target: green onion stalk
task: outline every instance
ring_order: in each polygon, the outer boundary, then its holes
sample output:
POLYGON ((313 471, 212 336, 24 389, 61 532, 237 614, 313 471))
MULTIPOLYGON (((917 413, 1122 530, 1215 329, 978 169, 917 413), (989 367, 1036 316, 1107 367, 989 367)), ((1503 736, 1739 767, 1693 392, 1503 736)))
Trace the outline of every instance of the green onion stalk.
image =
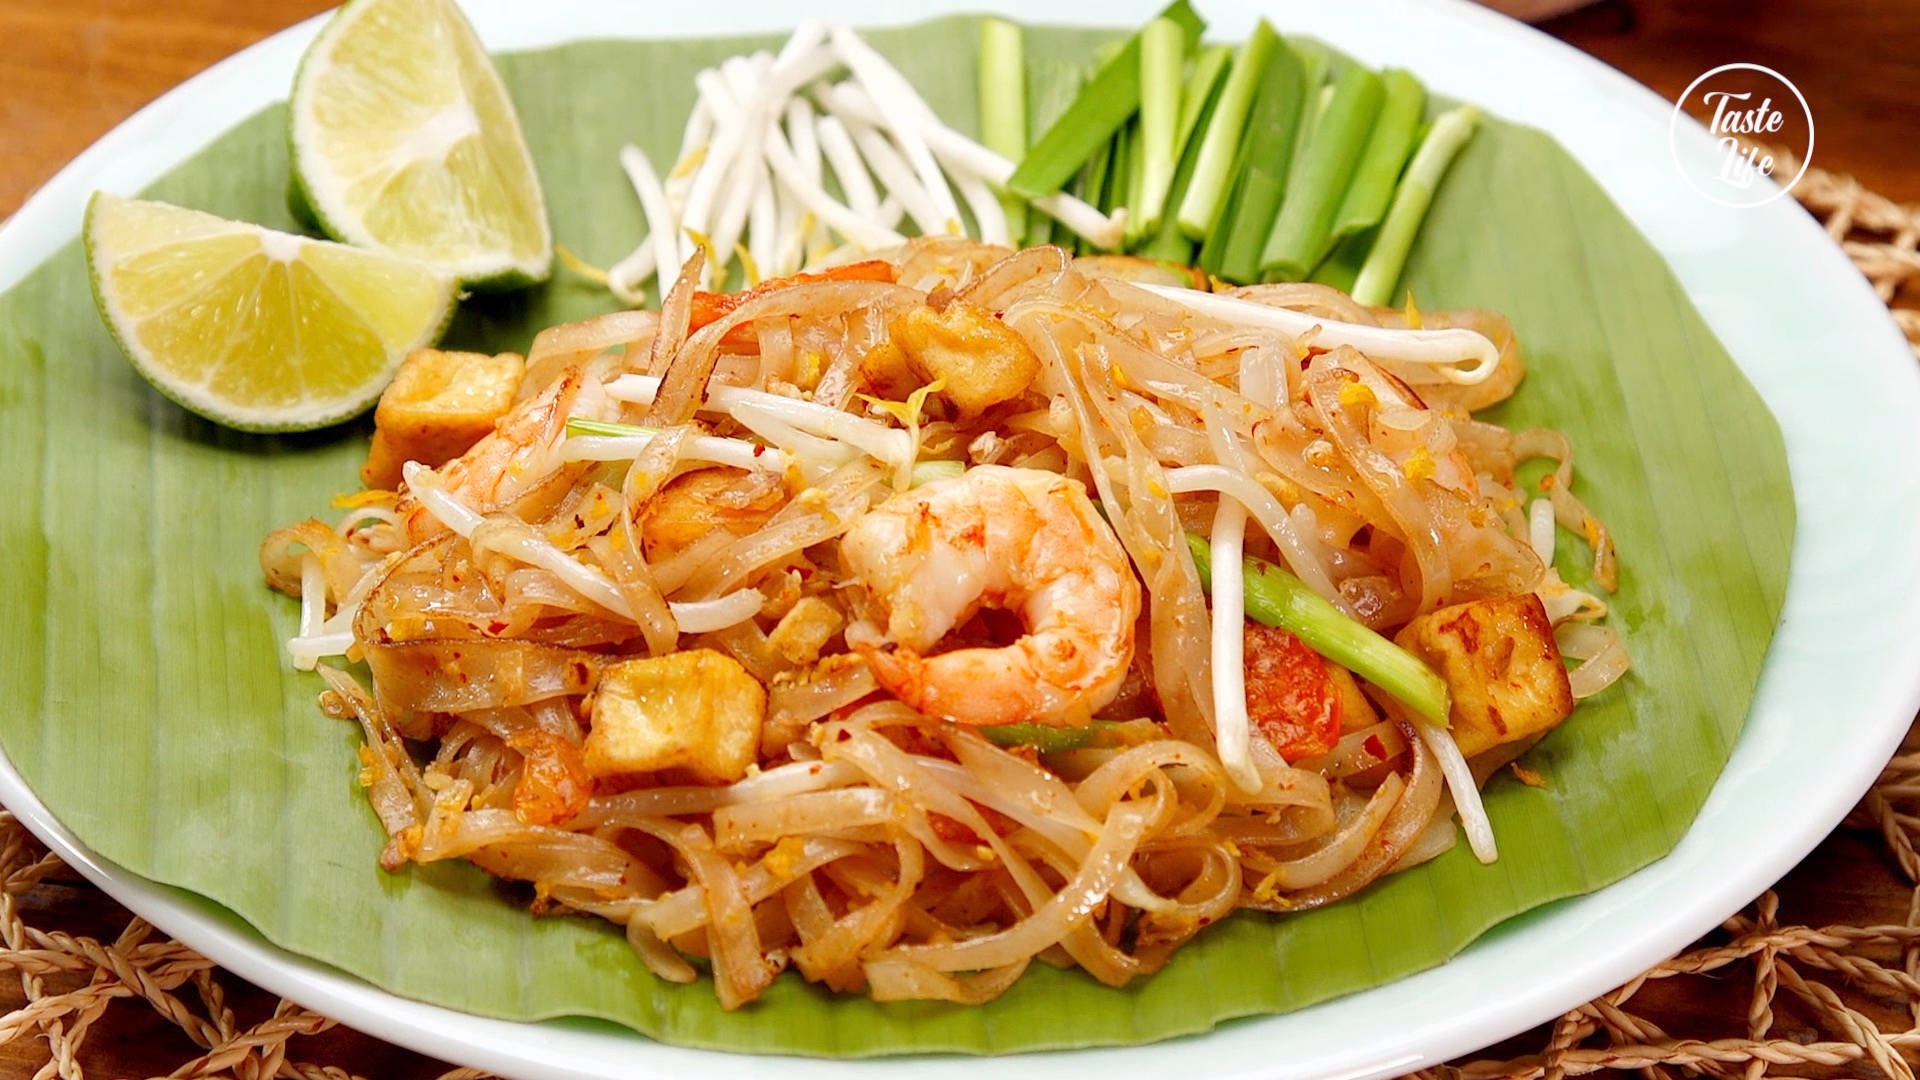
POLYGON ((1324 76, 1325 53, 1315 50, 1302 53, 1284 42, 1275 52, 1261 80, 1240 145, 1237 186, 1217 226, 1210 232, 1202 262, 1211 273, 1242 284, 1257 280, 1260 253, 1281 204, 1297 140, 1310 101, 1317 101, 1319 84, 1324 76))
POLYGON ((1279 36, 1263 18, 1236 57, 1204 133, 1192 181, 1178 209, 1179 226, 1189 238, 1202 242, 1218 222, 1219 212, 1234 181, 1232 168, 1251 106, 1263 72, 1280 44, 1279 36))
MULTIPOLYGON (((1245 614, 1258 622, 1289 631, 1314 650, 1383 690, 1430 724, 1444 728, 1450 721, 1450 695, 1445 681, 1416 656, 1343 613, 1285 569, 1250 555, 1243 560, 1245 614)), ((1207 538, 1189 532, 1187 539, 1204 587, 1212 591, 1211 549, 1207 538)))
POLYGON ((1382 72, 1383 101, 1376 122, 1334 220, 1332 236, 1334 243, 1378 224, 1387 209, 1408 158, 1412 152, 1426 102, 1425 88, 1410 74, 1397 68, 1382 72))
POLYGON ((1361 268, 1351 293, 1357 302, 1373 306, 1390 304, 1415 236, 1421 226, 1439 184, 1457 153, 1471 138, 1482 114, 1472 106, 1460 106, 1439 116, 1417 150, 1399 186, 1370 253, 1361 268))
MULTIPOLYGON (((1026 153, 1006 185, 1015 194, 1028 199, 1041 198, 1058 191, 1139 111, 1141 103, 1141 60, 1142 34, 1136 33, 1105 61, 1068 108, 1026 153)), ((1196 43, 1205 25, 1186 0, 1177 0, 1160 13, 1160 18, 1171 20, 1181 28, 1186 49, 1196 43)))
POLYGON ((1331 249, 1334 219, 1348 190, 1384 98, 1380 76, 1358 65, 1347 68, 1334 83, 1332 95, 1299 162, 1259 261, 1262 276, 1270 280, 1303 280, 1331 249))
MULTIPOLYGON (((1027 153, 1027 98, 1023 32, 1019 25, 997 17, 982 20, 979 60, 979 103, 982 144, 1010 160, 1020 161, 1027 153)), ((1012 237, 1025 237, 1028 229, 1028 207, 1025 200, 1006 192, 1000 198, 1012 237)))

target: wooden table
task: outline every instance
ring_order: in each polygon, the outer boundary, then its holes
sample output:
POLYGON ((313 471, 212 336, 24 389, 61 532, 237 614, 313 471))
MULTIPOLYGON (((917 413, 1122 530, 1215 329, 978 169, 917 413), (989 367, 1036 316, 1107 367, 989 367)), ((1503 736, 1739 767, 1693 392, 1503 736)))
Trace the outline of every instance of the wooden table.
MULTIPOLYGON (((1763 6, 1743 0, 1697 0, 1684 6, 1607 0, 1546 24, 1548 30, 1636 77, 1670 99, 1706 69, 1734 60, 1766 64, 1790 76, 1806 94, 1818 128, 1816 164, 1849 174, 1898 201, 1920 201, 1920 142, 1912 122, 1920 93, 1920 5, 1907 0, 1787 0, 1763 6)), ((58 0, 0 0, 0 166, 0 215, 9 215, 61 165, 142 105, 217 60, 328 5, 327 0, 58 0)), ((1894 923, 1903 917, 1909 896, 1889 860, 1864 835, 1843 830, 1825 843, 1782 883, 1783 920, 1813 923, 1894 923)), ((193 1046, 147 1011, 116 1006, 89 1042, 88 1071, 99 1076, 147 1075, 192 1057, 193 1046)), ((334 1063, 372 1077, 436 1076, 442 1065, 338 1028, 300 1043, 301 1058, 334 1063)), ((127 916, 98 893, 69 878, 32 893, 33 904, 54 912, 71 932, 113 936, 127 916)), ((1730 984, 1725 995, 1695 985, 1651 990, 1669 1030, 1680 1033, 1709 1029, 1744 1000, 1730 984)), ((46 1058, 37 1040, 0 1046, 0 1077, 29 1076, 46 1058)), ((241 1011, 270 1008, 270 998, 240 990, 241 1011)), ((0 979, 0 1011, 19 1004, 18 988, 0 979)))

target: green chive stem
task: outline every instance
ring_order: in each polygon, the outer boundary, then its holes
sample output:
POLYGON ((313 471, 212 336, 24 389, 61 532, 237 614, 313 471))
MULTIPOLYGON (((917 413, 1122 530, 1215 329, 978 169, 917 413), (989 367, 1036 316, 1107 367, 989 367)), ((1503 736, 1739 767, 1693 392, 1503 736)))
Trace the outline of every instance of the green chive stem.
POLYGON ((1371 252, 1357 276, 1352 293, 1357 302, 1368 305, 1390 304, 1409 252, 1440 183, 1458 152, 1472 137, 1481 115, 1474 106, 1461 106, 1440 115, 1414 155, 1392 201, 1371 252))
MULTIPOLYGON (((1450 695, 1445 681, 1417 657, 1343 613, 1280 566, 1250 556, 1244 559, 1245 615, 1263 624, 1288 630, 1320 654, 1367 680, 1437 727, 1446 728, 1450 722, 1450 695)), ((1211 588, 1211 550, 1207 538, 1188 532, 1187 539, 1204 587, 1211 588)))
POLYGON ((1331 97, 1332 89, 1328 79, 1332 60, 1330 52, 1317 42, 1306 39, 1295 39, 1290 43, 1300 61, 1302 70, 1302 106, 1290 150, 1290 168, 1287 174, 1288 188, 1294 179, 1293 173, 1305 156, 1304 152, 1331 97))
MULTIPOLYGON (((1137 33, 1123 43, 1110 59, 1104 62, 1071 105, 1028 151, 1008 181, 1007 187, 1022 198, 1037 199, 1060 190, 1105 142, 1109 142, 1141 105, 1141 35, 1137 33)), ((1186 48, 1197 42, 1204 25, 1187 0, 1177 0, 1159 14, 1182 27, 1186 48)))
POLYGON ((1253 33, 1234 60, 1218 103, 1204 133, 1194 178, 1177 212, 1181 230, 1194 240, 1203 240, 1216 225, 1221 207, 1235 179, 1232 168, 1258 82, 1281 40, 1264 17, 1258 22, 1253 33))
POLYGON ((654 435, 659 433, 659 428, 581 418, 569 418, 566 423, 566 436, 623 437, 641 435, 654 435))
POLYGON ((1203 113, 1215 99, 1214 93, 1232 60, 1232 49, 1224 45, 1213 45, 1202 49, 1194 58, 1181 94, 1181 105, 1174 145, 1175 154, 1184 155, 1188 152, 1194 133, 1206 121, 1203 113))
POLYGON ((1135 239, 1156 230, 1172 184, 1180 150, 1175 144, 1182 104, 1185 35, 1178 24, 1169 19, 1157 18, 1141 32, 1140 64, 1141 100, 1134 171, 1139 176, 1138 189, 1129 193, 1129 230, 1135 239))
MULTIPOLYGON (((1023 31, 1017 23, 991 17, 982 20, 978 71, 980 123, 983 144, 1010 160, 1020 161, 1027 153, 1027 97, 1023 31)), ((1027 233, 1028 204, 1017 196, 1003 192, 1001 200, 1011 236, 1022 237, 1027 233)))
POLYGON ((963 474, 966 467, 965 463, 959 461, 935 459, 916 460, 911 471, 910 486, 916 487, 942 480, 956 478, 963 474))
POLYGON ((1343 199, 1384 97, 1380 77, 1356 64, 1344 70, 1334 85, 1332 95, 1297 168, 1260 258, 1262 274, 1269 279, 1294 281, 1305 278, 1330 249, 1333 219, 1343 199))
MULTIPOLYGON (((1041 78, 1035 80, 1036 93, 1030 95, 1028 131, 1045 130, 1061 117, 1076 99, 1087 74, 1074 65, 1064 67, 1059 78, 1041 78)), ((1045 213, 1028 213, 1025 246, 1037 246, 1052 243, 1073 247, 1072 232, 1045 213)))
POLYGON ((1243 137, 1239 156, 1244 160, 1236 197, 1209 236, 1221 236, 1212 271, 1230 281, 1244 284, 1257 280, 1259 255, 1287 190, 1283 181, 1291 166, 1296 131, 1306 110, 1310 87, 1316 96, 1322 69, 1316 66, 1309 72, 1301 54, 1285 42, 1276 49, 1258 88, 1243 137))
POLYGON ((1112 724, 1096 721, 1082 726, 1059 726, 1028 722, 985 726, 978 729, 988 740, 1002 747, 1030 746, 1039 754, 1053 754, 1081 748, 1095 741, 1112 724))
MULTIPOLYGON (((1117 138, 1102 144, 1082 167, 1078 175, 1075 194, 1084 201, 1103 210, 1107 210, 1106 193, 1118 142, 1117 138)), ((1089 254, 1094 249, 1085 238, 1070 236, 1072 248, 1079 254, 1089 254)))
POLYGON ((1426 90, 1410 73, 1396 68, 1382 72, 1383 103, 1363 154, 1334 219, 1332 234, 1335 241, 1377 225, 1386 211, 1408 157, 1412 153, 1426 103, 1426 90))

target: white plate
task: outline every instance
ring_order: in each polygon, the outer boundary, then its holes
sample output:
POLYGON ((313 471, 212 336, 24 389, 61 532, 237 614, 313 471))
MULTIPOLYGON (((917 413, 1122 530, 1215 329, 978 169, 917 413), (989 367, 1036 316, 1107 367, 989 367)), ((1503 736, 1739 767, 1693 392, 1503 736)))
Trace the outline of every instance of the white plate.
MULTIPOLYGON (((1477 1049, 1562 1013, 1676 951, 1774 882, 1840 821, 1888 758, 1920 702, 1920 475, 1920 381, 1913 357, 1860 275, 1791 199, 1750 210, 1714 206, 1687 187, 1668 152, 1668 104, 1620 74, 1525 27, 1460 1, 1427 4, 1366 0, 1337 5, 1201 0, 1217 36, 1239 39, 1263 9, 1282 30, 1314 34, 1372 64, 1408 66, 1432 88, 1550 131, 1582 162, 1668 260, 1704 316, 1783 424, 1799 518, 1786 604, 1744 733, 1700 817, 1672 854, 1613 886, 1504 923, 1445 966, 1293 1014, 1236 1022, 1205 1036, 1140 1047, 1013 1056, 992 1064, 999 1077, 1050 1080, 1062 1074, 1119 1077, 1369 1077, 1395 1074, 1477 1049)), ((10 765, 0 762, 0 800, 74 866, 124 904, 239 975, 362 1030, 449 1060, 527 1078, 912 1076, 925 1079, 976 1075, 980 1062, 955 1056, 842 1062, 744 1056, 670 1048, 607 1026, 497 1022, 408 1001, 279 949, 201 903, 94 858, 36 800, 10 765)), ((7 288, 76 233, 87 193, 99 187, 130 195, 280 93, 318 22, 307 22, 235 56, 157 100, 75 160, 0 230, 0 289, 7 288)), ((532 47, 585 37, 682 35, 785 27, 794 16, 784 0, 740 0, 727 4, 597 4, 587 0, 465 0, 480 33, 493 49, 532 47)), ((874 0, 813 0, 808 14, 863 24, 905 21, 948 8, 1000 7, 1028 21, 1131 25, 1149 17, 1159 0, 946 1, 912 13, 874 0)), ((1688 126, 1675 152, 1699 162, 1712 150, 1705 131, 1688 126)))

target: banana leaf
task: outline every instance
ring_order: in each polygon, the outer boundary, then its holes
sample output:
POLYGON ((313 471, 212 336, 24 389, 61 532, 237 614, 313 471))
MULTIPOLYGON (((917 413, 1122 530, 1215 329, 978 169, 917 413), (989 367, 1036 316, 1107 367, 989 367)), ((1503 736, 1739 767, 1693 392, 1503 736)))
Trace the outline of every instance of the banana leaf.
MULTIPOLYGON (((1543 133, 1491 120, 1461 156, 1438 196, 1403 280, 1424 307, 1484 305, 1510 314, 1532 363, 1524 388, 1493 419, 1563 429, 1577 446, 1577 488, 1615 531, 1623 569, 1611 621, 1625 633, 1636 664, 1623 683, 1588 703, 1525 759, 1544 786, 1496 777, 1486 792, 1503 858, 1481 867, 1462 848, 1328 908, 1292 916, 1242 914, 1206 931, 1159 973, 1118 991, 1040 964, 991 1005, 877 1004, 782 977, 759 1004, 728 1014, 705 982, 676 987, 650 977, 611 926, 589 918, 530 916, 521 893, 464 864, 379 871, 380 830, 357 785, 356 730, 316 710, 317 678, 291 670, 279 646, 296 628, 296 605, 263 586, 254 553, 268 529, 327 510, 330 495, 355 488, 367 423, 296 437, 243 436, 197 420, 149 389, 124 361, 96 318, 79 246, 70 244, 0 301, 0 593, 13 598, 0 648, 0 745, 46 804, 91 848, 127 869, 222 904, 272 941, 403 995, 494 1017, 598 1017, 675 1044, 768 1052, 850 1056, 943 1051, 986 1053, 1139 1042, 1203 1031, 1231 1017, 1293 1009, 1442 963, 1501 919, 1614 881, 1668 852, 1695 815, 1737 738, 1783 597, 1792 530, 1791 494, 1779 430, 1656 253, 1570 157, 1543 133)), ((625 140, 669 161, 691 102, 694 70, 762 42, 591 42, 500 58, 545 181, 557 240, 604 266, 641 235, 642 219, 615 161, 625 140)), ((151 187, 149 196, 289 229, 284 108, 256 114, 151 187)), ((455 346, 521 350, 539 327, 609 309, 604 291, 564 273, 541 289, 471 300, 450 334, 455 346)), ((975 28, 944 21, 871 35, 954 124, 972 128, 975 28)), ((1046 29, 1028 40, 1037 79, 1076 70, 1107 35, 1046 29)), ((1584 549, 1572 542, 1560 560, 1568 580, 1584 580, 1584 549)))

